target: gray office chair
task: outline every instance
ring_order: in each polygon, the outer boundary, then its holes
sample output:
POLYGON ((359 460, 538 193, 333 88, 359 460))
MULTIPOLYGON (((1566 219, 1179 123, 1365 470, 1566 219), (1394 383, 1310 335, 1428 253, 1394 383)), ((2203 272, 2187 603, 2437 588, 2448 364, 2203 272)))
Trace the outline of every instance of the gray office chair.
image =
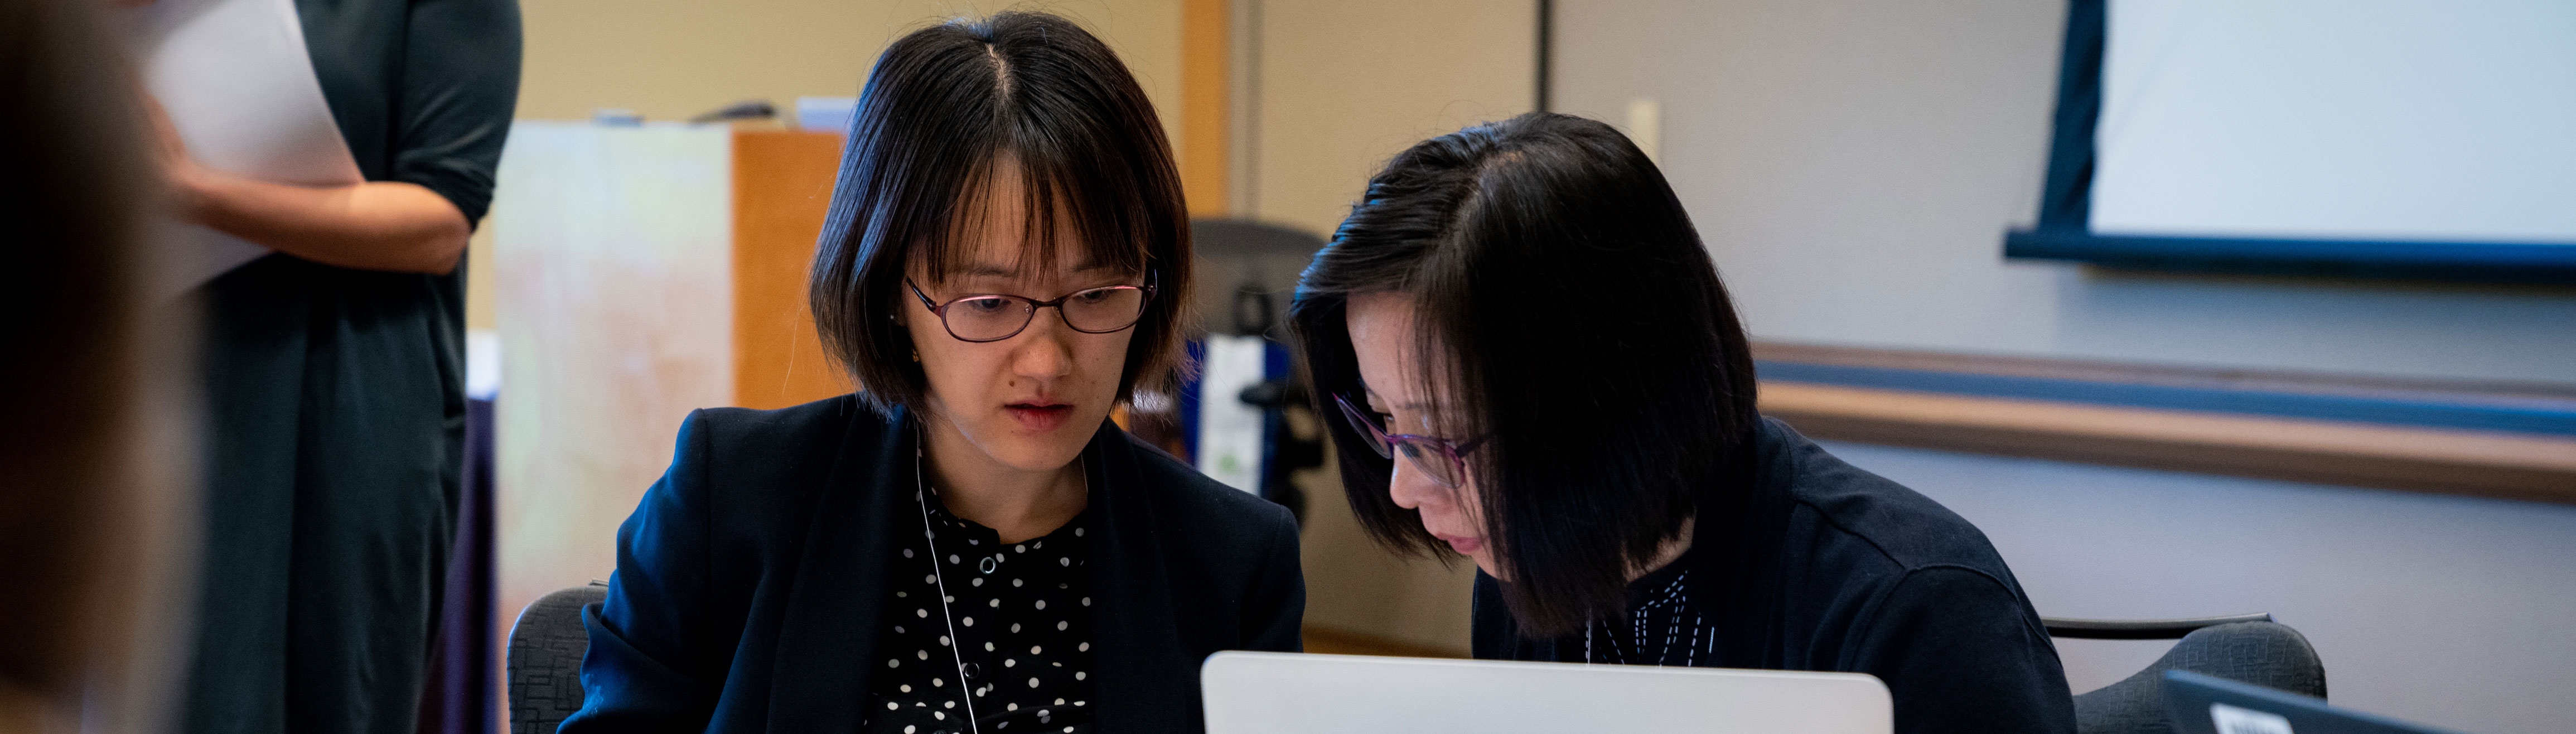
POLYGON ((2122 681, 2073 697, 2079 734, 2170 734, 2174 731, 2163 702, 2162 675, 2165 670, 2185 670, 2320 698, 2327 696, 2323 666, 2305 637, 2288 626, 2273 622, 2269 613, 2225 617, 2161 620, 2094 620, 2043 618, 2043 623, 2053 637, 2083 639, 2179 639, 2161 659, 2122 681))
POLYGON ((606 584, 595 580, 588 585, 563 589, 546 595, 524 609, 512 628, 507 656, 510 734, 554 734, 560 722, 581 708, 585 696, 578 676, 588 644, 581 613, 586 605, 604 600, 606 584))

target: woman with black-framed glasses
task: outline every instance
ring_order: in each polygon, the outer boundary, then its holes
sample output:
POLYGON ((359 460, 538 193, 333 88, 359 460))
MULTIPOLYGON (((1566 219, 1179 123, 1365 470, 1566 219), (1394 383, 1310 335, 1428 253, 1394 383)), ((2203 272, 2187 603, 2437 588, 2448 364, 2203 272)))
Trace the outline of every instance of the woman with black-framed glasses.
POLYGON ((884 734, 1199 731, 1198 663, 1217 650, 1297 651, 1304 602, 1295 523, 1286 509, 1215 482, 1127 436, 1107 416, 1139 390, 1164 389, 1174 372, 1191 262, 1187 221, 1169 148, 1140 88, 1108 48, 1077 26, 1048 14, 1006 13, 918 30, 888 47, 862 91, 826 227, 810 272, 809 297, 822 342, 863 391, 783 410, 707 409, 689 416, 672 465, 619 532, 619 560, 604 603, 589 610, 584 707, 561 731, 860 731, 884 734))
POLYGON ((980 343, 1006 340, 1024 331, 1040 309, 1055 308, 1070 330, 1088 334, 1107 334, 1125 330, 1137 322, 1154 290, 1150 270, 1144 285, 1117 285, 1089 288, 1055 299, 1042 301, 1027 297, 1004 294, 969 294, 942 303, 934 301, 907 277, 906 285, 925 308, 938 316, 945 331, 961 341, 980 343))
POLYGON ((1897 732, 2073 732, 2072 702, 2053 644, 2012 574, 1978 529, 1926 497, 1840 461, 1783 424, 1757 415, 1751 350, 1715 268, 1680 203, 1653 164, 1621 134, 1598 121, 1538 112, 1421 142, 1389 162, 1302 277, 1290 317, 1298 348, 1334 437, 1351 506, 1373 538, 1400 551, 1460 553, 1476 564, 1473 645, 1477 658, 1861 672, 1877 675, 1893 694, 1897 732))

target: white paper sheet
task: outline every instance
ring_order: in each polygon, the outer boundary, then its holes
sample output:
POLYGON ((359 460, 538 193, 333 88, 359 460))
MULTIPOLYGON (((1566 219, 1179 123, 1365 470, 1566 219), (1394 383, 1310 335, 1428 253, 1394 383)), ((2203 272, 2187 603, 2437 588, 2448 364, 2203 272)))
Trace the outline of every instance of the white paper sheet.
MULTIPOLYGON (((293 0, 159 0, 126 16, 146 88, 161 102, 194 160, 208 168, 273 183, 320 187, 354 185, 364 180, 336 125, 310 60, 293 0)), ((174 222, 169 226, 153 292, 156 300, 177 296, 270 251, 258 245, 202 226, 174 222)))

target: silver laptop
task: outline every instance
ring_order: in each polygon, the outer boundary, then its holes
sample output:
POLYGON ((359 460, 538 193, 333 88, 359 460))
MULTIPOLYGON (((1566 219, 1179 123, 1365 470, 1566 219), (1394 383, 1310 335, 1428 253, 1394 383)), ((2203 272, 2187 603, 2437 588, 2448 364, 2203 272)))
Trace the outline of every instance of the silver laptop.
POLYGON ((1208 734, 1386 734, 1610 732, 1684 732, 1788 734, 1891 734, 1892 706, 1887 688, 1873 676, 1862 674, 1237 652, 1212 655, 1202 667, 1202 683, 1208 734))

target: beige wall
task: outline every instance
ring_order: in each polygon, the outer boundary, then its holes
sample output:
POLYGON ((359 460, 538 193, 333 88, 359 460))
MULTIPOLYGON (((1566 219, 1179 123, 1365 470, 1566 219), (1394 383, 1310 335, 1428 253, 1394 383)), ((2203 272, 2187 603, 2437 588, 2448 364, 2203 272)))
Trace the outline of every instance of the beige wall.
MULTIPOLYGON (((1324 0, 1268 0, 1258 11, 1259 113, 1253 128, 1251 171, 1253 217, 1328 236, 1365 186, 1366 180, 1387 158, 1422 139, 1528 111, 1534 102, 1535 10, 1531 2, 1324 0)), ((1350 515, 1337 479, 1326 470, 1300 477, 1312 500, 1303 545, 1309 596, 1306 623, 1462 653, 1468 652, 1470 564, 1398 559, 1368 541, 1350 515)))
POLYGON ((497 330, 498 297, 497 281, 493 279, 497 268, 493 252, 490 222, 488 217, 478 227, 469 241, 467 268, 466 327, 469 330, 497 330))
POLYGON ((947 17, 979 15, 1009 8, 1043 9, 1080 21, 1119 52, 1162 112, 1167 129, 1175 124, 1179 73, 1179 0, 1067 0, 1037 3, 984 0, 762 0, 716 3, 681 0, 525 0, 522 5, 526 39, 518 116, 523 119, 587 119, 595 108, 629 108, 652 120, 678 120, 744 99, 770 99, 788 115, 797 96, 854 96, 876 55, 894 38, 947 17))
POLYGON ((1535 12, 1533 3, 1454 0, 1387 2, 1380 0, 1272 0, 1262 4, 1260 18, 1258 99, 1252 200, 1254 217, 1329 235, 1379 164, 1412 143, 1477 122, 1504 118, 1530 110, 1534 100, 1535 12))
MULTIPOLYGON (((766 99, 777 105, 783 118, 792 119, 794 99, 800 96, 853 96, 883 45, 904 33, 952 16, 971 16, 1012 8, 1044 10, 1073 18, 1103 38, 1120 54, 1152 99, 1167 130, 1177 130, 1180 74, 1180 0, 1064 0, 1038 3, 989 0, 762 0, 722 3, 652 0, 523 0, 524 48, 518 119, 588 119, 596 108, 628 108, 652 120, 680 120, 745 99, 766 99)), ((469 329, 496 329, 496 303, 489 232, 487 227, 472 242, 470 261, 488 265, 468 269, 468 322, 469 329)))

